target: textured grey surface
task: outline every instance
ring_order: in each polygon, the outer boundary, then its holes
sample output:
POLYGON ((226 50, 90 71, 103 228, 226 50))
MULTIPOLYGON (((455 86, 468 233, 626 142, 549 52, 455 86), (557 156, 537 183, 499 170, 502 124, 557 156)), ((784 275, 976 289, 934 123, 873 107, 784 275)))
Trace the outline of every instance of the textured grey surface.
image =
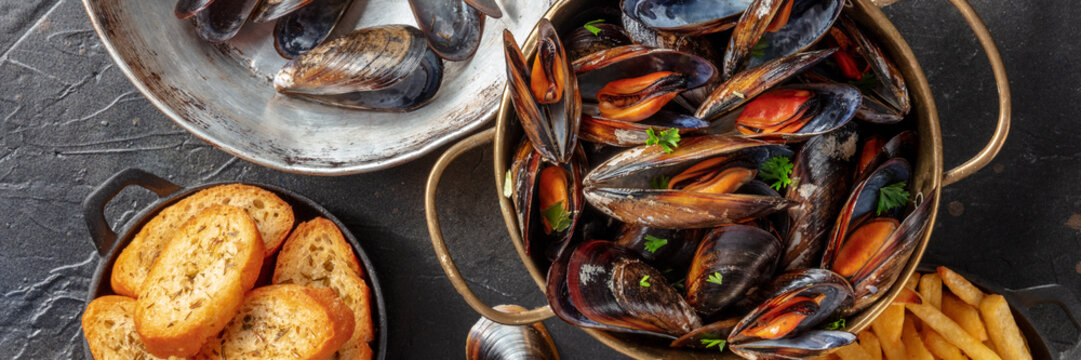
MULTIPOLYGON (((228 155, 187 134, 157 112, 123 77, 99 44, 78 1, 0 1, 0 265, 0 357, 19 359, 82 358, 78 320, 89 280, 98 260, 89 240, 78 204, 91 189, 122 168, 139 167, 184 185, 227 180, 243 180, 284 186, 321 203, 345 222, 369 252, 383 282, 390 322, 389 358, 430 359, 462 358, 465 334, 477 317, 446 282, 429 244, 423 214, 423 184, 436 155, 378 173, 336 178, 299 176, 261 168, 228 155)), ((943 206, 927 259, 962 269, 1013 288, 1052 282, 1081 290, 1081 170, 1081 114, 1078 27, 1081 11, 1068 0, 1025 2, 973 1, 996 37, 1011 76, 1015 107, 1013 132, 1001 155, 985 170, 944 190, 943 206)), ((942 118, 946 164, 957 164, 976 152, 991 133, 996 106, 994 85, 985 57, 960 17, 946 1, 906 0, 887 8, 887 13, 912 45, 932 85, 942 118)), ((513 302, 527 307, 543 304, 542 297, 515 256, 499 214, 491 171, 491 151, 477 151, 462 158, 447 171, 440 198, 442 220, 455 257, 481 297, 490 303, 513 302)), ((546 322, 566 359, 620 357, 579 331, 555 320, 546 322)), ((148 191, 126 189, 106 211, 112 223, 121 223, 154 198, 148 191)), ((1050 307, 1035 319, 1058 347, 1070 344, 1079 335, 1050 307)))

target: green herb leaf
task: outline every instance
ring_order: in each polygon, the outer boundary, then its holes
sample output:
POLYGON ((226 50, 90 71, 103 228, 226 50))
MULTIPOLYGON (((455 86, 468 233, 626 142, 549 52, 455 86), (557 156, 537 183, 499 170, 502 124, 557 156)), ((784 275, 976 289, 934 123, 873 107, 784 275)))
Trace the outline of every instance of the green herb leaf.
POLYGON ((863 92, 868 92, 872 91, 877 84, 877 79, 874 73, 869 72, 862 75, 861 79, 857 80, 852 80, 848 81, 848 83, 859 88, 863 92))
POLYGON ((701 344, 706 345, 706 348, 710 348, 716 346, 718 347, 718 350, 723 352, 724 348, 726 345, 726 339, 720 339, 704 338, 700 340, 701 344))
POLYGON ((750 51, 750 57, 760 58, 764 56, 766 50, 769 46, 768 42, 766 41, 765 37, 759 39, 759 40, 750 51))
POLYGON ((678 146, 680 139, 679 130, 674 128, 662 131, 658 135, 653 128, 647 129, 647 134, 650 138, 646 140, 646 145, 660 145, 666 153, 672 153, 678 146))
POLYGON ((512 175, 510 170, 508 170, 504 179, 503 194, 504 197, 509 198, 513 195, 512 175))
POLYGON ((905 190, 906 182, 899 182, 897 183, 891 184, 880 189, 877 203, 876 216, 897 207, 903 206, 908 200, 911 194, 905 190))
POLYGON ((681 279, 680 279, 672 284, 673 287, 676 288, 682 289, 686 286, 684 285, 685 281, 685 278, 681 279))
POLYGON ((660 175, 650 180, 650 186, 655 189, 663 190, 668 188, 669 186, 670 177, 662 175, 660 175))
POLYGON ((592 33, 596 36, 598 35, 601 30, 601 29, 595 26, 593 26, 594 24, 601 23, 605 21, 604 19, 598 19, 587 22, 583 27, 592 33))
POLYGON ((825 327, 826 330, 842 330, 846 329, 846 319, 843 318, 828 324, 825 327))
POLYGON ((654 236, 647 234, 645 237, 646 241, 645 245, 645 249, 651 253, 655 253, 659 249, 667 244, 669 240, 662 238, 658 238, 654 236))
POLYGON ((760 166, 759 176, 766 182, 772 182, 771 187, 778 191, 787 186, 792 182, 790 176, 794 168, 794 166, 787 157, 781 156, 774 156, 760 166))
POLYGON ((563 202, 561 201, 554 204, 546 209, 542 210, 542 214, 554 231, 563 231, 570 227, 571 224, 570 213, 563 208, 563 202))
POLYGON ((719 272, 715 272, 709 276, 707 280, 707 282, 713 283, 718 285, 722 285, 723 283, 723 276, 719 272))
POLYGON ((647 281, 651 278, 650 277, 649 275, 644 275, 640 280, 639 285, 643 287, 649 287, 652 285, 647 281))

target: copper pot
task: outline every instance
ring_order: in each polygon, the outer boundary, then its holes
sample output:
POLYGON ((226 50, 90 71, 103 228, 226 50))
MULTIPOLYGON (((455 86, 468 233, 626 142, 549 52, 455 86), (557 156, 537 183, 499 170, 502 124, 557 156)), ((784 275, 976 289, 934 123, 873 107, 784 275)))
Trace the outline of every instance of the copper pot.
MULTIPOLYGON (((959 10, 974 32, 988 56, 994 74, 999 96, 998 122, 992 138, 978 154, 956 168, 944 172, 939 117, 928 82, 914 54, 900 33, 872 0, 852 0, 844 11, 874 38, 900 69, 911 94, 912 116, 916 119, 919 136, 919 156, 914 165, 913 189, 927 196, 934 194, 932 213, 937 213, 939 195, 942 186, 953 184, 986 166, 999 152, 1008 134, 1011 112, 1009 86, 1002 59, 985 25, 966 0, 948 0, 959 10)), ((497 322, 508 324, 525 324, 539 321, 555 316, 547 305, 521 313, 507 313, 496 310, 483 303, 470 289, 453 262, 444 242, 436 211, 435 196, 440 178, 447 165, 464 152, 494 140, 494 172, 497 192, 501 194, 506 171, 512 159, 512 153, 523 132, 514 118, 509 92, 505 91, 497 117, 497 126, 466 139, 447 150, 436 163, 429 177, 426 192, 426 212, 432 243, 447 277, 470 306, 480 314, 497 322)), ((620 353, 639 359, 682 359, 735 358, 730 352, 722 355, 693 350, 670 348, 665 344, 649 342, 619 334, 592 329, 582 329, 592 336, 620 353)), ((893 300, 916 269, 928 244, 933 226, 929 226, 898 280, 878 302, 849 321, 848 331, 856 333, 866 328, 893 300)), ((544 292, 546 269, 539 268, 525 252, 512 202, 500 194, 500 204, 509 234, 523 263, 540 288, 544 292)), ((582 0, 560 0, 544 15, 558 28, 565 28, 574 16, 597 2, 582 0)), ((535 30, 526 41, 524 51, 529 59, 534 55, 535 30)), ((933 214, 928 221, 933 224, 936 218, 933 214)))

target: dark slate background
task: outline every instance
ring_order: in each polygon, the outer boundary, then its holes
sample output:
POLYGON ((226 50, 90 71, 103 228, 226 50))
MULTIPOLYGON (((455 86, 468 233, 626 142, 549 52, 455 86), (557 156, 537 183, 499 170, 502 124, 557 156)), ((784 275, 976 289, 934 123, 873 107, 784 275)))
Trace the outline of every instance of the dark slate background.
MULTIPOLYGON (((232 157, 181 130, 143 99, 114 65, 96 37, 78 0, 0 1, 0 331, 1 357, 19 359, 83 358, 78 321, 89 280, 99 259, 89 242, 78 204, 92 188, 122 168, 140 167, 182 185, 239 180, 286 186, 321 203, 343 220, 364 244, 380 274, 389 306, 391 358, 433 359, 462 357, 466 332, 477 317, 448 284, 432 252, 424 222, 423 185, 436 154, 379 173, 333 178, 301 176, 266 169, 232 157)), ((1079 8, 1067 0, 1017 1, 977 0, 973 4, 986 21, 1004 54, 1014 94, 1014 126, 1003 152, 986 170, 944 190, 942 211, 927 258, 1014 288, 1053 282, 1081 290, 1081 147, 1079 45, 1079 8)), ((983 52, 957 12, 945 1, 905 0, 885 10, 914 49, 930 81, 941 114, 946 165, 958 164, 979 150, 990 135, 997 110, 994 83, 983 52)), ((500 217, 491 172, 492 154, 478 149, 450 167, 440 198, 442 221, 462 270, 486 302, 537 306, 544 301, 514 254, 500 217)), ((565 358, 620 358, 618 354, 558 320, 546 321, 565 358)), ((1070 344, 1079 336, 1055 308, 1038 308, 1036 320, 1059 348, 1070 344)), ((107 210, 112 223, 123 223, 154 198, 148 191, 126 190, 107 210)))

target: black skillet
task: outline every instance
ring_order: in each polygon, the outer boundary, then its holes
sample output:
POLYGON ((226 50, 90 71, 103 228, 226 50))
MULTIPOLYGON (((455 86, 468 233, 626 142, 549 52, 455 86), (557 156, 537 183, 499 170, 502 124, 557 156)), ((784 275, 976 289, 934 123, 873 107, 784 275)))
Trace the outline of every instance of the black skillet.
MULTIPOLYGON (((109 281, 113 265, 122 249, 128 245, 138 230, 164 208, 198 191, 230 182, 214 183, 185 188, 181 187, 153 174, 137 169, 129 168, 114 175, 92 191, 82 203, 83 211, 93 244, 103 258, 97 267, 88 292, 87 304, 97 297, 114 294, 109 281), (124 228, 115 232, 106 221, 104 213, 105 205, 128 185, 135 185, 154 192, 160 198, 139 212, 124 228)), ((366 273, 365 279, 374 300, 371 305, 373 326, 376 330, 376 338, 371 344, 375 360, 385 360, 387 341, 387 329, 384 299, 375 270, 370 260, 353 235, 335 216, 319 205, 303 196, 279 187, 261 184, 245 183, 271 191, 280 197, 293 208, 297 224, 320 216, 330 220, 341 229, 344 236, 356 253, 366 273)), ((85 339, 83 345, 86 359, 93 359, 85 339)), ((266 259, 271 265, 276 256, 266 259)))
MULTIPOLYGON (((1075 293, 1064 286, 1056 284, 1040 285, 1016 290, 1004 288, 973 275, 952 269, 985 292, 990 293, 1001 294, 1008 302, 1020 330, 1027 340, 1034 359, 1045 359, 1076 360, 1081 359, 1081 341, 1076 342, 1067 350, 1060 352, 1055 351, 1038 328, 1029 320, 1032 316, 1031 311, 1035 306, 1043 304, 1052 304, 1057 306, 1065 312, 1077 330, 1081 333, 1081 301, 1075 293)), ((936 271, 937 265, 922 263, 916 270, 920 273, 930 273, 936 271)))

